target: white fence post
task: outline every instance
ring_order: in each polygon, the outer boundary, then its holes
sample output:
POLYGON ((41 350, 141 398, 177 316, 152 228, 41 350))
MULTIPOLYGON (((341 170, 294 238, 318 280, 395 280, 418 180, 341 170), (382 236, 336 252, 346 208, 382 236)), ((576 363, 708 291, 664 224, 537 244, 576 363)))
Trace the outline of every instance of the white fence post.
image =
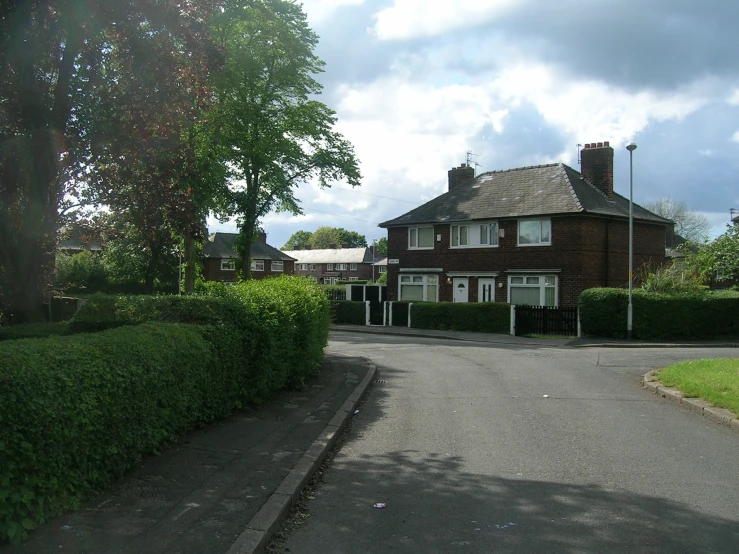
POLYGON ((392 315, 393 311, 392 307, 393 301, 389 301, 388 304, 389 317, 388 315, 389 326, 391 326, 393 325, 392 320, 392 315))
POLYGON ((366 309, 366 326, 370 326, 370 301, 365 301, 366 309))
POLYGON ((411 328, 411 309, 412 303, 409 303, 408 306, 408 328, 411 328))
POLYGON ((579 308, 578 306, 577 317, 577 337, 580 338, 582 337, 581 323, 580 316, 579 308))
POLYGON ((516 309, 515 305, 511 304, 510 329, 510 335, 515 336, 515 325, 516 313, 516 309))

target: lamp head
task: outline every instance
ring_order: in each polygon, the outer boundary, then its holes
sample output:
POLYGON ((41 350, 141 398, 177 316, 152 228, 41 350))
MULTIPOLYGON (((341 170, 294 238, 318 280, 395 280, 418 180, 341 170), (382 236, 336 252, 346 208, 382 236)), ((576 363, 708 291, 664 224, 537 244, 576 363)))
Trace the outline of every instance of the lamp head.
POLYGON ((637 148, 637 145, 635 143, 631 142, 626 145, 626 149, 632 152, 637 148))

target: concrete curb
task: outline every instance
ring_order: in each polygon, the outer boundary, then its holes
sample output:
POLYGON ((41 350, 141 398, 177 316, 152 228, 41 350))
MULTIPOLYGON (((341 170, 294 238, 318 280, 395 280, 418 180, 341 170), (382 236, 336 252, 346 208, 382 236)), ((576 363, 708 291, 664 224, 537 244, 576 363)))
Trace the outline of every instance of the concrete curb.
POLYGON ((695 398, 685 397, 683 393, 677 389, 670 387, 665 387, 657 377, 658 370, 653 370, 643 375, 642 386, 648 390, 665 398, 683 406, 688 409, 697 413, 717 423, 729 427, 733 430, 739 432, 739 416, 726 409, 716 407, 709 403, 699 398, 695 398))
POLYGON ((370 363, 368 372, 336 414, 278 487, 256 515, 250 520, 245 529, 230 547, 226 554, 261 554, 288 514, 293 504, 336 441, 352 416, 357 405, 368 389, 375 376, 377 368, 375 364, 370 363))
POLYGON ((579 348, 595 347, 608 348, 739 348, 739 343, 589 343, 585 344, 575 344, 567 345, 579 348))

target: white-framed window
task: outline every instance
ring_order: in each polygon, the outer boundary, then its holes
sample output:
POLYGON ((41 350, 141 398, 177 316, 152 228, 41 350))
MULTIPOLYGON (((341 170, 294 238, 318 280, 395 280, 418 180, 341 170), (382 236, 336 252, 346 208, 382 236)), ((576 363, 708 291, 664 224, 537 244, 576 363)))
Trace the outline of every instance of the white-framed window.
POLYGON ((377 266, 379 274, 383 274, 387 272, 387 266, 377 266))
POLYGON ((551 245, 551 220, 547 218, 545 219, 530 219, 518 221, 518 246, 524 246, 551 245))
POLYGON ((334 264, 328 263, 330 264, 326 264, 326 270, 329 271, 333 271, 334 269, 334 264))
POLYGON ((522 305, 545 306, 554 307, 558 306, 557 281, 557 276, 553 275, 510 275, 508 278, 508 302, 512 304, 522 305))
POLYGON ((344 263, 337 263, 336 265, 335 263, 335 268, 337 271, 346 270, 347 270, 348 264, 344 263))
POLYGON ((498 240, 499 226, 497 221, 491 222, 480 222, 450 225, 450 248, 464 248, 497 247, 499 243, 498 240))
POLYGON ((252 260, 251 265, 251 271, 264 271, 264 260, 252 260))
POLYGON ((413 227, 409 229, 409 240, 408 244, 409 249, 433 249, 434 239, 434 231, 433 227, 413 227))
POLYGON ((399 275, 399 289, 401 301, 425 301, 438 302, 438 275, 399 275))
POLYGON ((451 247, 465 247, 469 245, 469 229, 468 225, 451 225, 451 247))
POLYGON ((284 262, 282 261, 272 261, 271 264, 271 271, 276 272, 282 272, 284 268, 284 262))
POLYGON ((338 277, 324 277, 323 280, 324 284, 328 284, 331 285, 335 284, 338 280, 338 277))
POLYGON ((351 265, 350 263, 350 270, 352 271, 356 271, 357 269, 357 265, 356 263, 352 263, 351 265))
POLYGON ((224 271, 235 271, 235 259, 231 258, 224 258, 222 259, 221 260, 221 270, 224 271))
POLYGON ((316 269, 316 264, 308 264, 311 271, 315 271, 316 269))
POLYGON ((348 280, 351 281, 357 281, 359 280, 358 277, 354 276, 355 277, 349 277, 348 280))
POLYGON ((492 222, 488 223, 484 223, 479 225, 479 240, 481 246, 492 246, 497 247, 499 244, 499 226, 498 222, 492 222))

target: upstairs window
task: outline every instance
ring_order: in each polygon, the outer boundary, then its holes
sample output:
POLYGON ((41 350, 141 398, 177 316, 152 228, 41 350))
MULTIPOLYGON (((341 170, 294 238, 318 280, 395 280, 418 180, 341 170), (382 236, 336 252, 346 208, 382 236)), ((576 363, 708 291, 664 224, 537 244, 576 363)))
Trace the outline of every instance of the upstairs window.
POLYGON ((350 270, 352 271, 356 271, 357 269, 357 264, 355 263, 351 264, 350 265, 350 270))
POLYGON ((416 227, 412 228, 409 228, 409 249, 433 249, 434 230, 433 227, 416 227))
POLYGON ((468 225, 451 225, 451 247, 460 247, 468 246, 469 242, 468 237, 468 225))
POLYGON ((551 245, 551 223, 550 219, 539 219, 535 220, 520 220, 518 223, 518 245, 521 246, 551 245))
POLYGON ((480 243, 481 246, 498 246, 499 232, 499 226, 497 222, 493 222, 488 224, 481 224, 479 229, 480 243))
POLYGON ((335 264, 335 268, 338 272, 339 271, 347 270, 347 266, 348 267, 346 263, 337 263, 339 264, 335 264))
POLYGON ((333 271, 334 267, 334 264, 329 263, 331 264, 326 264, 326 271, 333 271))
POLYGON ((229 259, 221 259, 221 270, 224 271, 235 271, 235 259, 231 258, 227 258, 229 259))

